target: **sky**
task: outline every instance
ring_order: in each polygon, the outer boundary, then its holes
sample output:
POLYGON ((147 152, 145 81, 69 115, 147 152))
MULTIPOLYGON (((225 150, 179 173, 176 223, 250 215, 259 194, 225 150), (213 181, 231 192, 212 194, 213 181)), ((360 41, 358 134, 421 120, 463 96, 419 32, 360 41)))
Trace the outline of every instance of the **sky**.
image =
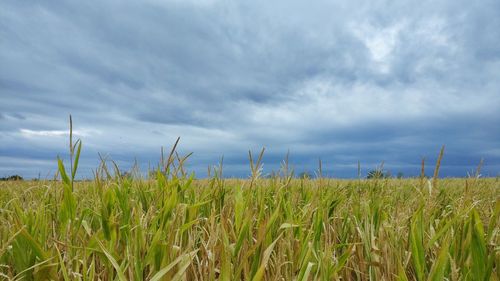
POLYGON ((356 177, 358 160, 364 174, 381 164, 393 174, 418 175, 423 157, 430 175, 441 146, 446 145, 440 175, 465 177, 484 159, 483 176, 499 176, 500 169, 500 0, 398 1, 232 1, 225 0, 63 1, 26 1, 4 0, 0 6, 0 177, 17 174, 27 177, 52 178, 56 170, 58 155, 68 163, 68 115, 73 117, 74 137, 83 141, 79 177, 90 177, 99 163, 98 153, 116 162, 125 171, 136 161, 144 171, 159 164, 161 146, 168 150, 180 136, 178 149, 181 154, 193 153, 186 166, 199 177, 206 177, 208 165, 216 165, 224 155, 224 174, 228 177, 248 177, 249 172, 248 150, 258 153, 265 146, 264 174, 277 169, 289 150, 289 162, 297 173, 316 170, 321 158, 324 176, 345 178, 356 177))

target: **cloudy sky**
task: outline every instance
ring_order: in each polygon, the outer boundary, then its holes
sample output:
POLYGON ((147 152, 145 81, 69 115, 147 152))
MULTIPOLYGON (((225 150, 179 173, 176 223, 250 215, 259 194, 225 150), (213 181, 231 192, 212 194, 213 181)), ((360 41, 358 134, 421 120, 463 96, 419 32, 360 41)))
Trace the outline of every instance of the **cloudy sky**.
POLYGON ((319 157, 323 162, 325 174, 337 177, 355 177, 359 160, 364 173, 382 162, 394 174, 417 175, 422 157, 432 166, 442 145, 446 145, 442 176, 465 176, 484 158, 484 175, 497 176, 500 171, 500 0, 464 1, 234 1, 219 0, 73 1, 25 1, 7 0, 0 4, 0 176, 20 174, 26 177, 51 177, 55 171, 57 154, 67 159, 68 115, 73 115, 75 135, 83 140, 80 176, 89 176, 98 164, 98 152, 107 155, 127 170, 136 159, 143 169, 158 162, 161 146, 170 147, 177 137, 181 137, 179 148, 182 153, 194 152, 188 167, 200 177, 206 176, 207 165, 216 164, 223 154, 226 176, 247 176, 249 172, 247 156, 249 148, 254 152, 265 146, 264 171, 276 169, 288 150, 296 172, 316 169, 319 157))

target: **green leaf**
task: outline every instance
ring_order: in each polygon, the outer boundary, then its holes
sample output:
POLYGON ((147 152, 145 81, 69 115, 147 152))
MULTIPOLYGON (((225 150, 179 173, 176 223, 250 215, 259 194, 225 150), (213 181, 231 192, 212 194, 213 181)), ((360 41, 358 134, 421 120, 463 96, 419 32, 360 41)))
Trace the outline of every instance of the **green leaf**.
POLYGON ((425 255, 423 241, 423 211, 421 207, 413 216, 411 223, 410 231, 409 236, 410 250, 412 254, 412 258, 416 276, 418 281, 424 280, 425 272, 425 255))
POLYGON ((402 265, 400 261, 399 260, 398 269, 398 275, 396 279, 398 281, 408 281, 407 274, 406 276, 405 270, 402 265))
POLYGON ((121 281, 127 281, 126 277, 125 277, 124 273, 120 267, 118 263, 115 259, 105 248, 102 243, 98 240, 97 241, 101 249, 107 258, 116 270, 118 279, 121 281))
POLYGON ((334 273, 336 274, 344 267, 352 253, 352 248, 349 248, 345 250, 339 258, 337 263, 334 268, 334 273))
POLYGON ((307 267, 304 274, 300 280, 303 281, 307 281, 314 265, 316 264, 312 262, 309 262, 307 265, 307 267))
POLYGON ((429 275, 427 279, 429 281, 438 281, 445 280, 444 277, 448 267, 448 261, 449 243, 447 240, 443 246, 442 246, 439 254, 437 259, 434 263, 432 267, 429 275))
POLYGON ((63 162, 59 157, 58 160, 58 169, 60 174, 63 181, 67 186, 71 186, 70 180, 66 173, 65 168, 63 162))
POLYGON ((59 250, 57 246, 55 246, 57 254, 58 254, 59 261, 59 265, 60 265, 64 281, 70 281, 71 279, 69 278, 67 270, 63 259, 59 250))
POLYGON ((72 175, 72 180, 74 180, 77 171, 79 160, 82 144, 81 140, 77 140, 77 143, 76 141, 75 146, 78 145, 78 148, 75 156, 73 168, 72 175))
POLYGON ((198 251, 199 250, 196 250, 186 254, 179 257, 169 264, 156 273, 150 280, 151 281, 158 281, 175 266, 181 261, 184 259, 185 260, 192 260, 198 251))
POLYGON ((185 279, 184 276, 186 270, 189 266, 191 263, 192 259, 194 256, 193 254, 190 258, 186 259, 185 263, 183 264, 179 270, 174 276, 171 280, 172 281, 179 281, 185 279))
POLYGON ((231 257, 229 253, 229 241, 228 237, 227 232, 224 226, 222 225, 221 229, 222 237, 222 244, 220 257, 221 263, 220 273, 219 280, 222 281, 230 281, 231 279, 231 257))
POLYGON ((199 221, 199 219, 195 219, 190 222, 183 224, 180 228, 180 230, 181 234, 185 232, 185 231, 189 229, 199 221))
POLYGON ((446 234, 449 228, 453 225, 460 219, 462 218, 463 213, 460 213, 456 215, 449 221, 432 237, 427 244, 427 248, 429 248, 440 238, 445 234, 446 234))
POLYGON ((249 228, 250 226, 250 221, 251 220, 247 219, 244 224, 242 228, 239 233, 237 242, 236 243, 233 256, 237 256, 238 255, 241 248, 246 237, 247 237, 249 228))
POLYGON ((477 211, 474 208, 471 212, 471 242, 472 268, 471 268, 473 276, 479 280, 483 280, 486 272, 488 261, 484 232, 483 226, 481 220, 477 211))
POLYGON ((60 212, 62 212, 60 214, 62 222, 66 222, 70 219, 74 219, 74 218, 76 214, 76 201, 69 185, 64 185, 63 188, 63 200, 60 212))
MULTIPOLYGON (((38 268, 38 270, 35 274, 38 280, 44 280, 55 279, 55 274, 53 265, 48 265, 41 268, 41 265, 48 262, 52 259, 47 252, 45 252, 40 244, 23 228, 21 230, 16 238, 16 242, 21 245, 22 245, 26 252, 22 254, 28 254, 35 257, 34 261, 40 261, 40 262, 30 267, 25 269, 24 272, 28 271, 32 269, 38 268)), ((19 272, 18 275, 22 275, 19 272)))
POLYGON ((259 281, 263 279, 265 271, 265 269, 273 251, 274 247, 277 242, 281 237, 281 233, 266 249, 264 252, 262 261, 260 266, 256 273, 252 279, 252 281, 259 281))
POLYGON ((486 239, 487 239, 488 242, 491 238, 497 225, 498 219, 500 215, 500 199, 497 199, 495 204, 495 208, 493 214, 490 219, 488 226, 488 230, 486 239))

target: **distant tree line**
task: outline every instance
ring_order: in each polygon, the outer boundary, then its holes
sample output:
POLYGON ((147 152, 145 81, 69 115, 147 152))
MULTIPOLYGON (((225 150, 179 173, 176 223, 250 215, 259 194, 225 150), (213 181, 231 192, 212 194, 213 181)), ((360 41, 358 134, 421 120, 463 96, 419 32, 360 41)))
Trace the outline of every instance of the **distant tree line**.
POLYGON ((5 177, 1 177, 0 180, 1 181, 21 181, 24 179, 21 176, 17 175, 10 175, 12 176, 5 177))
MULTIPOLYGON (((392 176, 389 171, 379 170, 370 170, 365 178, 370 179, 378 179, 391 178, 392 176)), ((6 177, 0 177, 0 181, 21 181, 25 179, 19 175, 13 175, 6 177)), ((300 173, 295 177, 305 179, 310 179, 314 178, 313 174, 308 171, 303 171, 305 172, 300 173)), ((130 171, 120 173, 122 178, 130 178, 130 179, 134 178, 134 174, 130 171)), ((157 171, 150 171, 150 178, 156 178, 157 174, 157 171)), ((265 176, 265 178, 272 178, 278 174, 273 172, 265 176)), ((404 177, 402 172, 398 172, 396 178, 402 178, 404 177)), ((38 179, 33 179, 36 180, 38 179)))
MULTIPOLYGON (((404 174, 402 172, 398 172, 395 176, 393 176, 390 171, 375 169, 377 170, 371 170, 367 173, 366 178, 367 179, 380 179, 393 178, 397 178, 399 179, 404 178, 404 174)), ((308 171, 304 171, 294 176, 297 178, 302 179, 312 179, 316 177, 314 174, 308 171)), ((272 178, 280 175, 279 174, 279 173, 273 171, 265 176, 263 177, 266 178, 272 178)))

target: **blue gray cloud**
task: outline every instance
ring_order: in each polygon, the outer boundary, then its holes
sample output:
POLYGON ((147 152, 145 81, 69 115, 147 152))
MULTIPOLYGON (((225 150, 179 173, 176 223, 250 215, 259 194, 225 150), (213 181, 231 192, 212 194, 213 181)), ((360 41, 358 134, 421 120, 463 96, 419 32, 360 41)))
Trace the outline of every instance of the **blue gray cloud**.
POLYGON ((297 171, 314 170, 320 157, 328 175, 342 177, 355 177, 358 160, 365 171, 382 162, 394 173, 418 174, 421 157, 433 162, 442 144, 447 146, 442 170, 444 176, 463 176, 485 158, 484 175, 495 176, 500 172, 500 79, 500 2, 493 0, 471 1, 353 1, 349 2, 251 1, 202 0, 198 1, 144 1, 48 2, 3 0, 0 14, 0 176, 18 173, 28 177, 53 175, 56 155, 67 157, 67 116, 72 113, 75 123, 75 135, 84 141, 80 175, 89 177, 98 162, 98 152, 108 154, 126 169, 137 159, 143 168, 158 162, 160 146, 169 146, 181 135, 181 151, 194 153, 189 165, 199 176, 205 176, 207 164, 215 164, 224 154, 227 176, 244 176, 248 174, 247 151, 266 147, 265 170, 276 169, 288 150, 297 171))

